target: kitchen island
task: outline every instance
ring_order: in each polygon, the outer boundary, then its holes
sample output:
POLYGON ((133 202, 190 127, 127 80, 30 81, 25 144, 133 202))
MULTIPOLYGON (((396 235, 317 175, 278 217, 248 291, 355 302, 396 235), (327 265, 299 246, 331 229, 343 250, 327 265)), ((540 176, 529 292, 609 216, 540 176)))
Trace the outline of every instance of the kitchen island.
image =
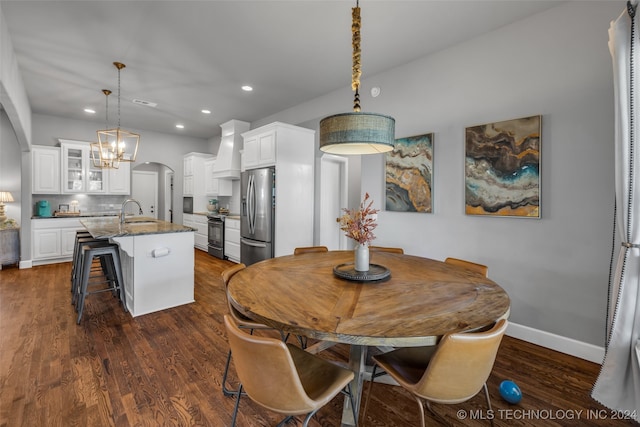
POLYGON ((127 308, 134 317, 177 306, 194 302, 194 229, 177 224, 145 217, 131 217, 121 224, 119 218, 107 217, 81 220, 82 224, 94 238, 106 239, 119 245, 127 308))

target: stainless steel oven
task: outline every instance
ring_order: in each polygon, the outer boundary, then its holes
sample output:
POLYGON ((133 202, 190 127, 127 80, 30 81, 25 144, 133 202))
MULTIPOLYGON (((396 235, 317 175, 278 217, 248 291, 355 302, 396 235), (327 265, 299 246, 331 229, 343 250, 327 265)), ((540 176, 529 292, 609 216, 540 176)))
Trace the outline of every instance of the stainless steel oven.
POLYGON ((224 260, 224 215, 216 215, 214 216, 209 216, 208 221, 208 253, 211 255, 224 260))

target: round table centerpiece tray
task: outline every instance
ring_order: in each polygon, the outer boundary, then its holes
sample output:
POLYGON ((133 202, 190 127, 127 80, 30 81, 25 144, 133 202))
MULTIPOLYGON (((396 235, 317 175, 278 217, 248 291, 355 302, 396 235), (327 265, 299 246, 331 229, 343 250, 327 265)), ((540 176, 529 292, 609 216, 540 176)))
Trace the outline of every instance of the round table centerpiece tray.
POLYGON ((369 271, 356 271, 354 267, 354 263, 346 263, 338 265, 333 268, 334 275, 340 278, 353 281, 366 282, 380 281, 389 277, 391 272, 386 267, 376 264, 369 264, 369 271))

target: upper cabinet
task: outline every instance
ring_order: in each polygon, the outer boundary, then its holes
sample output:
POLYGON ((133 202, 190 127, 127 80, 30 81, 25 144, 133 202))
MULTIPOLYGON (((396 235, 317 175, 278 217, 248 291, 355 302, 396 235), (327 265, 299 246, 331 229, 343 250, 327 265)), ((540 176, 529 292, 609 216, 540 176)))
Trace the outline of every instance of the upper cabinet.
POLYGON ((118 169, 102 169, 94 166, 91 157, 91 145, 87 142, 60 139, 61 147, 41 146, 33 145, 32 150, 32 194, 113 194, 126 195, 130 194, 131 184, 131 164, 127 162, 121 162, 118 169))
POLYGON ((243 134, 244 140, 243 165, 245 169, 253 169, 262 167, 273 166, 276 162, 276 129, 270 129, 256 134, 252 131, 243 134))
POLYGON ((232 179, 214 178, 214 170, 216 159, 212 158, 206 160, 204 164, 205 188, 205 192, 206 196, 232 196, 232 179))
POLYGON ((42 146, 33 146, 32 147, 32 194, 60 194, 61 185, 60 170, 60 148, 56 147, 42 146))
POLYGON ((94 166, 91 159, 91 147, 89 143, 71 141, 67 140, 60 140, 61 144, 62 162, 62 193, 78 193, 101 194, 106 193, 105 170, 94 166))
POLYGON ((131 192, 131 162, 121 162, 118 169, 108 169, 107 190, 107 194, 116 194, 129 195, 131 192))
POLYGON ((183 196, 193 196, 193 206, 194 212, 206 211, 206 194, 205 190, 207 185, 205 173, 205 162, 215 159, 213 155, 209 153, 201 153, 193 152, 185 155, 183 159, 183 196))

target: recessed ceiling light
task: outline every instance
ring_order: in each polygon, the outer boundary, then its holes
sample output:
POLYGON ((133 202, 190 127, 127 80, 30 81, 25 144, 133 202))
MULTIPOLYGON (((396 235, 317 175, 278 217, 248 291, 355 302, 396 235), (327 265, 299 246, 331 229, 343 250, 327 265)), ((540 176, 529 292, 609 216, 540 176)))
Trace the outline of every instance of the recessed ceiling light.
POLYGON ((243 85, 242 88, 242 90, 247 91, 248 91, 248 92, 253 90, 254 89, 250 86, 248 85, 243 85))
POLYGON ((200 111, 204 114, 211 114, 211 111, 207 109, 204 109, 200 111))
POLYGON ((85 108, 84 111, 85 112, 89 114, 94 114, 97 112, 93 109, 89 108, 85 108))
POLYGON ((176 124, 176 128, 180 129, 184 129, 184 125, 182 124, 176 124))

